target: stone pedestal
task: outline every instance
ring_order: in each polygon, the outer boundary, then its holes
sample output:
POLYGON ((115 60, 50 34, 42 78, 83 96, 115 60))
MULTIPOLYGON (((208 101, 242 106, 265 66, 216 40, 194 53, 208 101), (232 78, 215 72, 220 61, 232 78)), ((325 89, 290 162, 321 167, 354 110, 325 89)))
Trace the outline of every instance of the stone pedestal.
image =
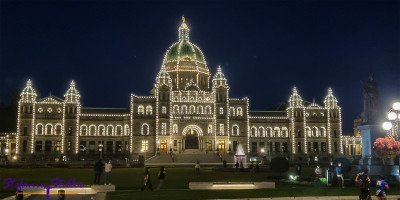
POLYGON ((381 159, 376 157, 372 149, 374 141, 379 137, 385 137, 386 135, 381 129, 381 127, 377 125, 365 124, 367 125, 362 125, 358 127, 360 129, 362 136, 362 158, 359 162, 360 169, 368 169, 368 173, 371 179, 375 180, 381 175, 385 176, 385 179, 390 183, 399 183, 399 166, 394 164, 393 162, 384 161, 381 159))

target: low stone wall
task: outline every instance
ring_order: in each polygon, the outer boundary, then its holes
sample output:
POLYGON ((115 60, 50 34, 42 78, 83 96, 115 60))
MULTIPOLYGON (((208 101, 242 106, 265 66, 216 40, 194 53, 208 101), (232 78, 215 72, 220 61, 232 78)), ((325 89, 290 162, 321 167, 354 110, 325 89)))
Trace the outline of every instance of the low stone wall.
POLYGON ((241 189, 239 190, 246 189, 274 189, 275 187, 275 182, 190 182, 189 185, 189 189, 194 190, 232 190, 241 189))

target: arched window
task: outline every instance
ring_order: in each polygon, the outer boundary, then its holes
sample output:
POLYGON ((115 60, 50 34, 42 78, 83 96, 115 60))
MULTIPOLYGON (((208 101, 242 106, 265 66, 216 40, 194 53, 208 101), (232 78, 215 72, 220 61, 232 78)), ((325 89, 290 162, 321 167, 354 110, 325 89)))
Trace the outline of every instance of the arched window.
POLYGON ((173 111, 175 114, 179 114, 179 106, 178 105, 174 105, 173 110, 173 111))
POLYGON ((196 110, 194 105, 191 105, 189 108, 189 114, 195 114, 195 110, 196 110))
POLYGON ((146 115, 152 115, 152 106, 148 105, 147 107, 146 105, 146 115))
POLYGON ((37 124, 36 129, 36 134, 38 135, 42 135, 43 133, 43 125, 41 124, 37 124))
POLYGON ((275 127, 274 130, 274 137, 280 137, 280 128, 279 127, 275 127))
POLYGON ((145 124, 142 124, 141 130, 141 134, 144 135, 149 135, 149 126, 146 122, 145 124))
POLYGON ((271 127, 267 127, 266 130, 266 137, 273 137, 272 132, 272 128, 271 127))
POLYGON ((238 125, 233 125, 232 128, 232 135, 237 136, 239 136, 239 129, 238 125))
POLYGON ((56 124, 55 129, 55 134, 57 135, 61 135, 61 128, 62 128, 61 124, 56 124))
POLYGON ((205 109, 206 114, 212 114, 211 109, 211 107, 210 106, 206 106, 205 109))
POLYGON ((322 137, 326 137, 326 132, 325 127, 321 127, 320 130, 320 136, 322 137))
POLYGON ((178 126, 179 125, 175 124, 173 126, 173 134, 178 134, 178 126))
POLYGON ((118 136, 122 136, 122 126, 121 125, 117 125, 116 128, 116 130, 115 135, 118 136))
POLYGON ((82 126, 81 124, 80 132, 81 137, 82 136, 86 136, 87 134, 87 125, 83 124, 82 126))
POLYGON ((312 130, 312 136, 314 137, 318 137, 318 128, 317 127, 313 127, 312 130))
POLYGON ((241 107, 238 107, 237 110, 237 116, 243 116, 243 111, 241 107))
POLYGON ((234 107, 230 107, 229 112, 230 110, 230 116, 235 116, 235 108, 234 107))
POLYGON ((203 106, 198 106, 197 109, 197 113, 199 114, 203 114, 203 106))
POLYGON ((53 125, 48 123, 48 125, 47 123, 45 129, 46 127, 46 132, 45 130, 46 134, 47 135, 52 135, 53 134, 53 130, 51 129, 53 129, 53 125))
POLYGON ((107 128, 107 136, 113 136, 114 134, 114 127, 112 125, 108 125, 107 128))
POLYGON ((105 136, 105 126, 103 125, 99 125, 98 132, 98 136, 105 136))
POLYGON ((187 106, 185 105, 184 104, 181 108, 181 114, 187 114, 187 106))
POLYGON ((311 129, 308 127, 306 127, 306 131, 307 137, 311 137, 312 136, 311 133, 311 129))
POLYGON ((125 136, 129 135, 129 125, 126 124, 124 128, 125 130, 125 136))
POLYGON ((265 137, 264 127, 259 127, 259 136, 261 137, 265 137))
POLYGON ((144 113, 144 106, 143 105, 139 105, 138 108, 138 113, 139 115, 143 115, 144 113))
POLYGON ((256 137, 257 135, 257 128, 256 127, 252 127, 251 130, 251 135, 252 137, 256 137))
POLYGON ((90 125, 89 128, 89 135, 91 136, 95 136, 96 134, 96 126, 94 125, 90 125))
POLYGON ((282 127, 281 136, 284 137, 288 137, 288 129, 286 127, 282 127))

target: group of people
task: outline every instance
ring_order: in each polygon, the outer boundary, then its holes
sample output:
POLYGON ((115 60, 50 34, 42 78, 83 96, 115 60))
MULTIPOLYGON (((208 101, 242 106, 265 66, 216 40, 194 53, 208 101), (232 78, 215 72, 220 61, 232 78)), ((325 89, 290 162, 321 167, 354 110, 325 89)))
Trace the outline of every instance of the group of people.
MULTIPOLYGON (((341 163, 337 163, 339 164, 335 167, 331 161, 328 171, 328 179, 329 179, 333 180, 333 176, 336 175, 339 187, 345 188, 344 187, 344 183, 343 172, 342 168, 341 163)), ((317 178, 323 177, 322 176, 322 170, 319 165, 317 165, 314 172, 315 172, 317 178)), ((301 166, 298 164, 296 167, 297 175, 300 176, 301 166)))
MULTIPOLYGON (((141 188, 142 191, 149 189, 149 190, 153 191, 153 187, 151 181, 150 172, 150 168, 147 167, 145 171, 144 180, 143 184, 141 188)), ((159 172, 158 173, 159 184, 158 184, 156 189, 154 190, 160 190, 164 183, 165 178, 166 174, 166 170, 165 167, 161 167, 159 172)))
MULTIPOLYGON (((371 200, 370 191, 370 187, 371 182, 367 172, 367 170, 363 171, 365 172, 358 173, 355 179, 355 183, 359 185, 360 189, 359 199, 362 200, 371 200)), ((387 198, 387 191, 389 188, 389 184, 385 181, 383 176, 380 176, 378 180, 376 182, 376 191, 375 195, 377 196, 379 200, 386 200, 387 198)))
POLYGON ((111 171, 112 167, 111 160, 104 164, 102 163, 102 159, 98 159, 100 160, 96 163, 95 162, 94 169, 95 174, 94 179, 94 184, 100 184, 100 178, 102 174, 103 170, 103 165, 104 167, 104 171, 106 174, 105 182, 104 185, 111 185, 111 171))

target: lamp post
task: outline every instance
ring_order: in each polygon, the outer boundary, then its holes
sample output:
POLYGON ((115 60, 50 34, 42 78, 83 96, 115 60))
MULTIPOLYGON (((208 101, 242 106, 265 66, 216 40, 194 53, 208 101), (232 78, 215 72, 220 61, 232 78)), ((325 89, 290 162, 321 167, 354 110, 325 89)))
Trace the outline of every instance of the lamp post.
POLYGON ((396 102, 392 105, 392 109, 390 110, 389 111, 386 116, 387 120, 390 120, 383 123, 382 126, 387 132, 388 130, 388 134, 392 136, 397 140, 399 140, 399 131, 400 113, 400 102, 396 102))
POLYGON ((102 159, 103 145, 102 143, 104 142, 102 140, 101 143, 98 145, 100 153, 100 159, 102 159))

